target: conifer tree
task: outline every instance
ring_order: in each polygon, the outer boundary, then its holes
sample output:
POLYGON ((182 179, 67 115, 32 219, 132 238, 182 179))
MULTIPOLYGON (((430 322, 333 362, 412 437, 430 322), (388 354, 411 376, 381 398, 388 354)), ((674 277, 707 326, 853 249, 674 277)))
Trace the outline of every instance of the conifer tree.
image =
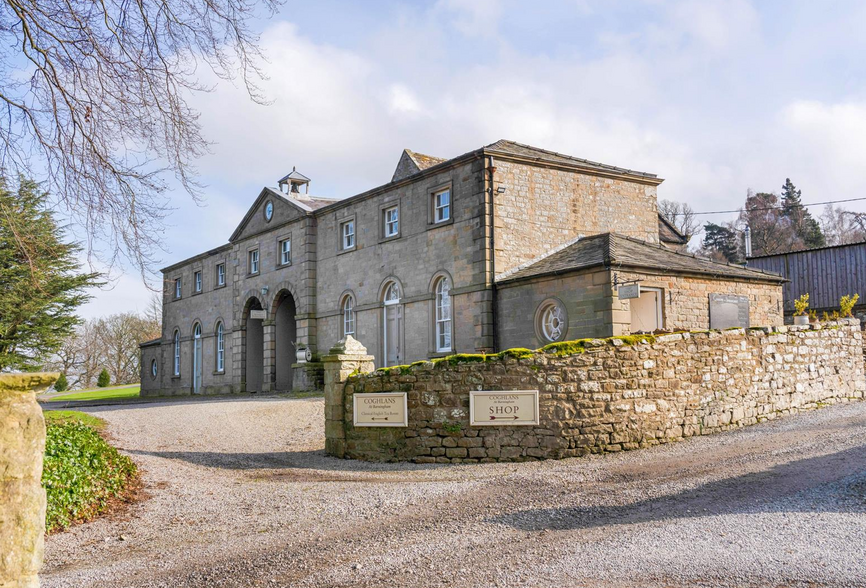
POLYGON ((790 220, 797 238, 808 248, 826 246, 826 240, 819 224, 810 213, 802 204, 802 195, 801 190, 797 189, 790 179, 786 178, 782 188, 782 214, 790 220))
POLYGON ((110 382, 110 376, 107 369, 103 368, 98 377, 97 382, 97 387, 103 388, 109 386, 110 382))
POLYGON ((0 371, 19 370, 28 371, 38 369, 49 354, 56 352, 80 320, 75 314, 76 309, 89 298, 85 289, 98 284, 98 274, 82 273, 77 258, 80 248, 75 244, 65 242, 63 231, 46 205, 47 196, 34 181, 19 179, 17 189, 10 189, 8 180, 0 177, 0 371))
POLYGON ((704 229, 704 238, 702 242, 702 248, 706 253, 720 261, 725 261, 733 263, 737 263, 741 261, 738 238, 736 233, 732 229, 710 222, 706 222, 704 229))
POLYGON ((55 383, 53 387, 56 392, 62 392, 68 389, 68 381, 65 374, 61 373, 55 383))

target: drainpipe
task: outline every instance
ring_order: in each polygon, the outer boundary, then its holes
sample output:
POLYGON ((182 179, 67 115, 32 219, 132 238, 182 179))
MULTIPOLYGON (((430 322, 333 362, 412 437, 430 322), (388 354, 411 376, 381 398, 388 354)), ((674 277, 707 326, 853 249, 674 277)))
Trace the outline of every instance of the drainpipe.
POLYGON ((494 352, 500 351, 498 347, 498 327, 496 306, 497 298, 497 293, 495 283, 495 251, 494 246, 495 242, 494 233, 494 197, 495 193, 494 182, 494 177, 496 169, 494 160, 492 156, 488 156, 487 169, 489 175, 487 195, 486 214, 490 233, 487 245, 489 251, 490 261, 490 282, 491 296, 492 344, 494 352))

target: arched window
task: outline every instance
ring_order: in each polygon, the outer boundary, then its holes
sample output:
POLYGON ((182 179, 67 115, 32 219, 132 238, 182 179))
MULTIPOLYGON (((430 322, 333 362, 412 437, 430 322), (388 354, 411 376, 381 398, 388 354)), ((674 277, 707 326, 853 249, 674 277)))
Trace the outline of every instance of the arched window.
POLYGON ((398 303, 400 299, 400 289, 399 285, 395 282, 390 282, 385 291, 384 300, 383 300, 385 304, 391 304, 398 303))
POLYGON ((175 376, 180 376, 180 335, 178 330, 175 330, 174 334, 173 351, 174 360, 173 361, 173 372, 175 376))
POLYGON ((451 307, 450 284, 447 277, 443 277, 438 280, 435 291, 435 320, 436 348, 438 352, 452 351, 452 312, 451 307))
POLYGON ((351 335, 355 335, 355 317, 353 296, 350 294, 345 296, 342 307, 343 325, 343 336, 351 335))
POLYGON ((224 337, 223 323, 221 321, 217 323, 216 332, 216 365, 218 373, 224 371, 225 358, 224 337))

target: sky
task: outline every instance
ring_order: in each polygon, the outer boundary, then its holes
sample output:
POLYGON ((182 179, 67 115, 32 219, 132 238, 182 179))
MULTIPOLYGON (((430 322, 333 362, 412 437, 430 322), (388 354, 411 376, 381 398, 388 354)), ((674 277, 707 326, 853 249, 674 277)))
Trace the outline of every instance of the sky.
MULTIPOLYGON (((268 79, 261 84, 270 104, 253 104, 241 85, 221 81, 212 92, 193 96, 206 137, 215 144, 197 164, 206 189, 200 206, 179 188, 170 194, 173 208, 165 233, 162 267, 225 243, 264 185, 272 186, 294 166, 312 180, 311 195, 344 198, 388 182, 404 147, 438 157, 452 157, 504 138, 600 162, 658 174, 666 180, 658 189, 659 198, 688 202, 697 212, 741 207, 747 190, 778 192, 788 176, 802 190, 804 203, 861 197, 866 160, 866 2, 707 0, 547 0, 533 3, 515 0, 376 1, 287 1, 276 16, 257 21, 268 79)), ((80 312, 86 318, 145 308, 151 294, 137 272, 119 273, 80 312)), ((849 209, 866 210, 862 203, 851 203, 849 209)))

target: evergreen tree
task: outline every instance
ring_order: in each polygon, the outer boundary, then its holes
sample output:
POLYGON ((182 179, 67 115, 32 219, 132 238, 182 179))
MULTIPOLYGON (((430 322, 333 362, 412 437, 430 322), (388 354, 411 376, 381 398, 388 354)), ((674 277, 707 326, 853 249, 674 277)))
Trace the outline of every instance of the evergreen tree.
POLYGON ((68 389, 68 382, 65 374, 61 373, 54 385, 54 390, 57 392, 62 392, 68 389))
POLYGON ((98 377, 97 382, 97 386, 101 388, 108 387, 110 383, 110 377, 108 372, 104 367, 98 377))
POLYGON ((704 229, 704 238, 702 244, 704 251, 716 259, 733 263, 739 263, 741 260, 739 248, 739 241, 736 232, 729 228, 709 222, 706 222, 704 229))
POLYGON ((797 189, 788 177, 782 188, 782 214, 790 220, 797 236, 805 247, 822 247, 826 245, 826 240, 818 222, 802 204, 801 197, 801 190, 797 189))
POLYGON ((97 284, 98 274, 81 273, 77 257, 80 249, 77 245, 64 242, 64 235, 47 206, 47 194, 33 181, 20 179, 16 190, 11 190, 7 181, 0 177, 0 371, 17 370, 28 371, 38 369, 45 358, 58 350, 80 320, 74 313, 77 307, 89 299, 86 289, 97 284))

